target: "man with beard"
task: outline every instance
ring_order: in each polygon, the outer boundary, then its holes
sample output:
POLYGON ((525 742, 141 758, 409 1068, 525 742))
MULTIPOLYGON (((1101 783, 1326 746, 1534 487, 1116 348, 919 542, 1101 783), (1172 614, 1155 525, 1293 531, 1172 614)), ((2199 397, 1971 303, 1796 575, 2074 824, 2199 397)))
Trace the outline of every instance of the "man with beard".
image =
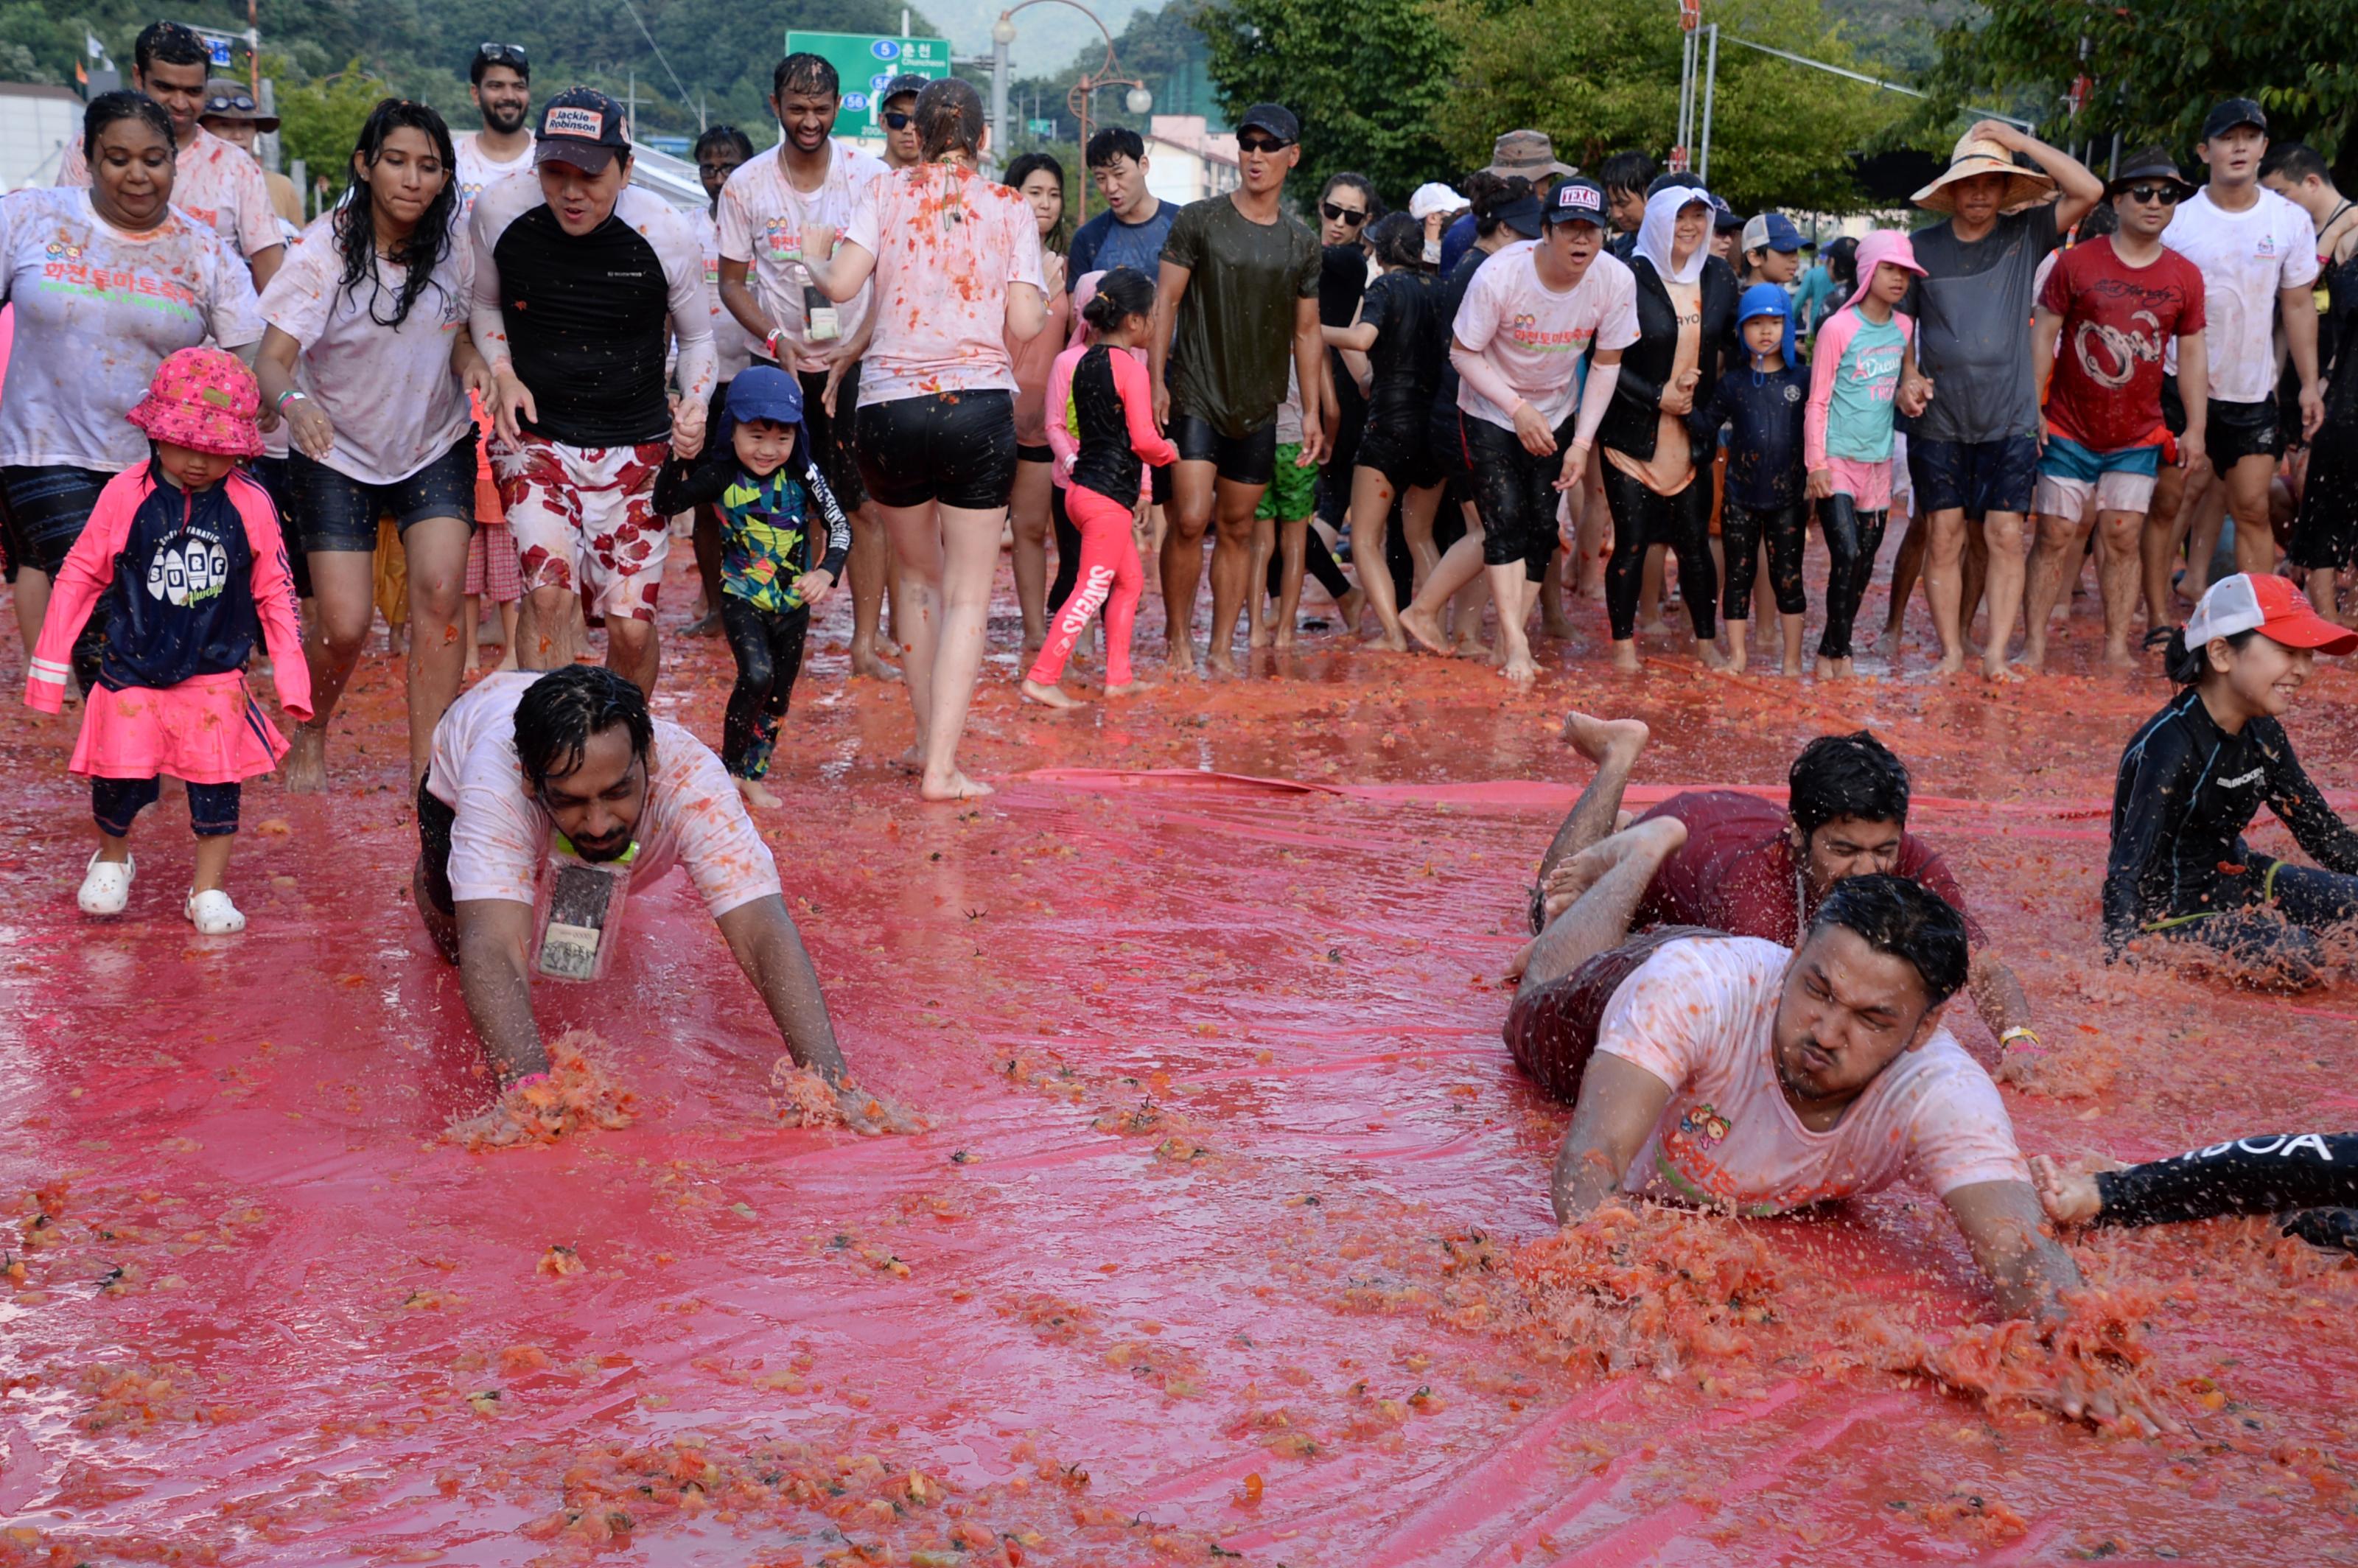
POLYGON ((906 1125, 899 1109, 851 1086, 814 968, 783 899, 775 864, 719 758, 679 724, 652 719, 641 689, 609 669, 573 664, 550 673, 495 673, 452 704, 436 729, 431 763, 417 795, 419 849, 412 893, 427 932, 445 958, 458 966, 469 1016, 503 1090, 547 1075, 550 1065, 531 1005, 534 971, 593 981, 605 971, 628 894, 683 867, 741 967, 763 996, 795 1063, 825 1079, 849 1122, 863 1132, 906 1125))
POLYGON ((482 42, 470 64, 470 96, 481 119, 481 130, 454 135, 461 222, 467 218, 481 189, 499 179, 531 168, 535 137, 527 124, 531 102, 528 58, 522 45, 482 42))
POLYGON ((806 426, 819 471, 853 523, 853 546, 848 568, 855 613, 849 661, 853 676, 897 678, 877 646, 886 586, 888 552, 882 524, 870 506, 849 441, 859 394, 859 361, 874 296, 870 285, 839 307, 817 293, 801 258, 805 227, 819 223, 839 234, 850 222, 857 195, 887 168, 882 162, 832 136, 840 106, 839 79, 833 66, 817 54, 795 53, 776 66, 769 103, 783 132, 776 151, 748 159, 729 177, 719 201, 719 284, 722 304, 755 343, 753 363, 773 363, 796 374, 802 387, 806 426))

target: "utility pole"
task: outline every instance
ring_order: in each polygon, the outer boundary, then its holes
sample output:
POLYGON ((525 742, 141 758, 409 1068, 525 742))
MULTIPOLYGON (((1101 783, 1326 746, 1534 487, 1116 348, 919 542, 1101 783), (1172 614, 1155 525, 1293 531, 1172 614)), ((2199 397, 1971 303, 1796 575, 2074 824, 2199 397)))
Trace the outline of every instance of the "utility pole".
POLYGON ((635 70, 633 67, 629 73, 626 101, 626 133, 634 143, 637 139, 635 78, 635 70))

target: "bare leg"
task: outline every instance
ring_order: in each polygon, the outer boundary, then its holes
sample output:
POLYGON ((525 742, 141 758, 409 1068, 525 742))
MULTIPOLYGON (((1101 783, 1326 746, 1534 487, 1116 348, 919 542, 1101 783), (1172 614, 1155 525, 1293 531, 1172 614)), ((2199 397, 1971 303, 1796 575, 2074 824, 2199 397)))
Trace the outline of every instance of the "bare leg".
POLYGON ((1484 535, 1478 524, 1455 542, 1441 558, 1411 605, 1397 616, 1398 626, 1419 643, 1435 653, 1447 654, 1453 652, 1439 618, 1441 610, 1459 591, 1484 575, 1483 551, 1484 535))
POLYGON ((1611 552, 1610 516, 1599 486, 1596 455, 1593 454, 1581 485, 1575 529, 1576 579, 1575 591, 1581 599, 1600 601, 1606 597, 1605 581, 1606 567, 1611 552))
MULTIPOLYGON (((1449 600, 1453 620, 1451 646, 1458 655, 1496 664, 1500 656, 1498 649, 1484 640, 1482 633, 1483 617, 1489 600, 1487 577, 1477 573, 1449 600)), ((1474 535, 1478 542, 1481 532, 1476 528, 1474 535)))
POLYGON ((1615 831, 1628 782, 1650 734, 1647 724, 1636 719, 1603 719, 1575 710, 1565 715, 1562 738, 1597 769, 1559 828, 1540 863, 1538 881, 1543 885, 1562 860, 1597 843, 1615 831))
POLYGON ((905 680, 916 735, 908 760, 921 767, 925 762, 931 722, 936 658, 944 613, 946 556, 942 530, 932 504, 911 508, 876 508, 888 539, 903 635, 905 680))
POLYGON ((1980 645, 1974 637, 1974 626, 1985 597, 1988 562, 1983 519, 1968 514, 1965 522, 1959 624, 1966 653, 1970 656, 1979 652, 1980 645))
POLYGON ((1172 498, 1164 508, 1168 525, 1160 555, 1161 585, 1165 607, 1170 669, 1174 676, 1194 675, 1197 666, 1191 635, 1194 605, 1201 584, 1206 535, 1212 524, 1216 483, 1216 464, 1206 460, 1183 460, 1173 466, 1172 498))
POLYGON ((512 600, 499 605, 499 613, 503 626, 503 657, 496 669, 502 672, 512 672, 519 668, 517 645, 520 613, 520 601, 512 600))
POLYGON ((1380 643, 1392 652, 1405 652, 1407 646, 1386 555, 1390 513, 1395 493, 1391 483, 1379 470, 1359 465, 1353 470, 1350 512, 1353 559, 1357 568, 1357 579, 1381 625, 1380 643))
POLYGON ((2342 612, 2338 601, 2337 574, 2333 568, 2309 568, 2306 575, 2306 590, 2319 614, 2334 624, 2347 625, 2352 623, 2350 619, 2342 612))
POLYGON ((2146 514, 2106 510, 2098 513, 2101 539, 2099 578, 2104 611, 2105 663, 2115 669, 2133 667, 2128 641, 2139 588, 2140 542, 2147 522, 2146 514))
POLYGON ((2015 622, 2022 609, 2025 578, 2023 514, 2010 512, 1991 512, 1985 517, 1981 530, 1986 555, 1986 586, 1989 617, 1983 658, 1983 673, 1986 678, 1996 679, 2007 677, 2007 660, 2015 622))
MULTIPOLYGON (((531 589, 521 601, 518 633, 519 667, 527 670, 551 670, 573 662, 586 637, 579 595, 569 585, 531 589)), ((318 567, 313 568, 316 587, 318 567)))
POLYGON ((2148 633, 2177 624, 2180 619, 2174 608, 2171 580, 2179 551, 2184 538, 2188 494, 2199 488, 2201 478, 2180 465, 2162 467, 2140 540, 2141 584, 2146 603, 2148 633))
POLYGON ((1485 567, 1493 600, 1498 608, 1501 648, 1504 655, 1500 672, 1509 684, 1520 687, 1531 685, 1539 671, 1530 647, 1526 625, 1533 595, 1539 585, 1528 581, 1524 562, 1512 560, 1503 565, 1485 567))
MULTIPOLYGON (((1898 667, 1908 604, 1918 586, 1929 549, 1930 531, 1922 514, 1911 513, 1895 559, 1886 627, 1876 651, 1898 667)), ((1931 597, 1929 584, 1925 591, 1928 604, 1931 597)))
POLYGON ((2234 555, 2236 570, 2266 577, 2275 572, 2277 552, 2271 512, 2270 482, 2276 470, 2274 460, 2264 454, 2241 459, 2231 471, 2226 483, 2228 506, 2235 519, 2234 555))
POLYGON ((1527 951, 1519 995, 1527 995, 1571 974, 1589 959, 1627 941, 1631 922, 1660 866, 1686 840, 1686 826, 1673 817, 1658 817, 1612 836, 1584 852, 1599 864, 1598 873, 1575 901, 1552 920, 1527 951))
POLYGON ((192 895, 210 891, 225 891, 225 876, 235 841, 235 835, 202 835, 196 838, 190 892, 192 895))
POLYGON ((430 517, 416 522, 400 535, 406 555, 409 624, 413 633, 406 673, 412 794, 425 773, 431 752, 434 729, 459 692, 464 651, 459 622, 465 619, 467 633, 471 636, 474 622, 462 611, 462 588, 471 529, 457 517, 430 517))
POLYGON ((463 596, 462 611, 462 637, 463 652, 462 675, 475 674, 479 669, 481 595, 471 594, 463 596))
POLYGON ((1208 668, 1222 675, 1235 674, 1234 637, 1249 594, 1253 515, 1267 487, 1221 480, 1215 484, 1217 543, 1212 567, 1213 611, 1206 660, 1208 668))
POLYGON ((1574 624, 1564 606, 1563 577, 1567 559, 1566 552, 1559 548, 1550 558, 1539 591, 1541 633, 1558 641, 1570 641, 1574 633, 1574 624))
POLYGON ((1249 649, 1271 645, 1272 628, 1266 593, 1269 563, 1277 551, 1278 525, 1273 518, 1254 518, 1252 527, 1246 615, 1249 649))
POLYGON ((285 785, 291 793, 314 793, 326 789, 324 746, 327 730, 367 638, 373 614, 373 569, 371 553, 357 550, 312 551, 308 557, 315 591, 314 612, 306 627, 305 652, 312 692, 313 718, 294 726, 282 770, 285 785))
POLYGON ((2050 618, 2062 589, 2067 565, 2076 563, 2087 535, 2078 521, 2065 516, 2039 514, 2036 521, 2036 544, 2027 571, 2025 663, 2034 670, 2044 669, 2050 618))
POLYGON ((1434 521, 1444 492, 1441 486, 1412 488, 1402 499, 1401 518, 1403 538, 1412 559, 1412 585, 1420 588, 1438 564, 1441 553, 1433 538, 1434 521))
POLYGON ((20 566, 14 589, 14 602, 23 651, 27 660, 38 644, 49 593, 49 578, 37 568, 20 566))
POLYGON ((2227 514, 2228 488, 2213 473, 2189 504, 2188 550, 2181 590, 2188 602, 2198 601, 2212 581, 2211 571, 2224 518, 2227 514))
MULTIPOLYGON (((1280 592, 1276 606, 1272 641, 1278 649, 1290 649, 1296 644, 1299 607, 1304 576, 1309 524, 1308 518, 1280 522, 1280 592)), ((1346 632, 1351 630, 1349 611, 1345 610, 1346 632)))
POLYGON ((609 614, 606 618, 608 643, 607 666, 651 696, 659 673, 659 639, 654 621, 609 614))
MULTIPOLYGON (((900 654, 880 633, 889 579, 895 576, 887 526, 871 503, 856 509, 849 517, 853 543, 847 566, 853 603, 853 631, 850 646, 849 672, 852 676, 891 681, 900 677, 886 660, 900 654)), ((895 603, 896 617, 904 607, 895 603)))
POLYGON ((1053 464, 1018 460, 1011 495, 1012 568, 1022 623, 1022 654, 1028 657, 1044 643, 1046 633, 1045 602, 1047 589, 1046 549, 1049 532, 1053 464))
POLYGON ((1951 508, 1929 514, 1930 539, 1922 572, 1943 654, 1934 673, 1946 676, 1963 669, 1964 658, 1960 620, 1963 592, 1962 571, 1966 521, 1963 510, 1951 508))

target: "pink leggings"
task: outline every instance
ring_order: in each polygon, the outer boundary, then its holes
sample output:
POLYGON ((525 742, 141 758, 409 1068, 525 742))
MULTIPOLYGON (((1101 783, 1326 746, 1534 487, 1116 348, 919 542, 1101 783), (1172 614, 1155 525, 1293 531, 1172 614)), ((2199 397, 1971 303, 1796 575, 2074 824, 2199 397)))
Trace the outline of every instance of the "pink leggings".
POLYGON ((1133 623, 1143 586, 1143 569, 1133 535, 1133 510, 1095 491, 1077 484, 1065 491, 1066 510, 1081 535, 1077 586, 1049 628, 1048 636, 1027 676, 1044 685, 1055 684, 1092 615, 1103 607, 1107 650, 1107 685, 1123 686, 1131 680, 1130 648, 1133 623))

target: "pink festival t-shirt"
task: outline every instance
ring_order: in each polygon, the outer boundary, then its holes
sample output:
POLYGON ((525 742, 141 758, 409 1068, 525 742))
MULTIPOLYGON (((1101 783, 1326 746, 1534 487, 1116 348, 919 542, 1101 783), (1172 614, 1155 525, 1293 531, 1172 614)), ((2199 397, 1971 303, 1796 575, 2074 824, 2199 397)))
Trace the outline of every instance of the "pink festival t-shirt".
POLYGON ((860 245, 875 255, 875 329, 860 370, 860 406, 950 392, 1018 389, 1004 336, 1008 293, 1011 284, 1026 283, 1044 293, 1042 249, 1035 217, 1021 194, 962 166, 931 162, 899 170, 873 181, 860 192, 844 242, 860 245))
POLYGON ((1772 1062, 1772 1027, 1790 951, 1754 938, 1709 936, 1668 943, 1618 987, 1601 1020, 1597 1049, 1626 1060, 1671 1086, 1672 1095, 1655 1130, 1624 1177, 1624 1190, 1768 1214, 1914 1181, 1939 1195, 1978 1183, 2030 1180, 1998 1091, 1944 1028, 1890 1065, 1826 1131, 1805 1128, 1783 1094, 1772 1062))
MULTIPOLYGON (((1455 342, 1487 358, 1512 387, 1554 427, 1573 411, 1578 397, 1578 362, 1593 349, 1624 350, 1639 338, 1634 274, 1612 255, 1599 253, 1574 288, 1558 293, 1540 281, 1534 258, 1538 242, 1526 241, 1505 246, 1476 273, 1451 328, 1455 342)), ((1512 415, 1462 381, 1457 406, 1466 414, 1512 429, 1512 415)))
MULTIPOLYGON (((454 703, 437 726, 427 784, 427 791, 456 812, 448 874, 455 899, 534 903, 538 875, 554 831, 550 816, 526 791, 514 743, 514 712, 525 693, 546 672, 506 672, 488 676, 454 703)), ((719 759, 687 729, 660 719, 654 723, 654 758, 644 812, 635 830, 639 851, 632 860, 630 888, 638 892, 682 865, 713 918, 782 890, 774 862, 719 759)))

